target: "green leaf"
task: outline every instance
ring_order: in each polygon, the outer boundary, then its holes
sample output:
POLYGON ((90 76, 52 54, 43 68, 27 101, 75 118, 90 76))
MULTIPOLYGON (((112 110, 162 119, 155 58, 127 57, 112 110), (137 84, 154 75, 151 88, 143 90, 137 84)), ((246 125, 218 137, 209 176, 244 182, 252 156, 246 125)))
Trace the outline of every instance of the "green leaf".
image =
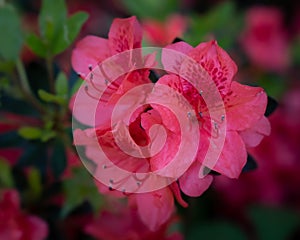
POLYGON ((55 90, 57 94, 58 95, 65 98, 67 97, 68 89, 68 83, 66 75, 62 72, 61 71, 57 77, 55 84, 55 90))
POLYGON ((204 239, 217 240, 221 239, 226 240, 245 240, 247 239, 245 233, 239 228, 233 224, 227 222, 217 221, 219 222, 214 222, 198 223, 200 224, 194 226, 191 231, 189 231, 188 235, 187 240, 200 239, 204 239))
POLYGON ((70 17, 63 26, 63 27, 55 40, 55 42, 52 50, 54 55, 60 53, 69 47, 73 42, 79 33, 82 26, 88 18, 88 14, 84 12, 78 12, 70 17))
POLYGON ((71 89, 70 93, 70 97, 74 95, 79 89, 83 83, 83 80, 80 78, 78 78, 75 83, 71 89))
POLYGON ((44 43, 41 38, 32 33, 33 34, 29 34, 26 39, 26 42, 28 46, 34 53, 40 57, 46 57, 47 53, 45 44, 44 43))
POLYGON ((42 135, 42 130, 40 128, 32 127, 21 127, 18 131, 19 135, 26 139, 30 140, 34 140, 39 139, 42 135))
POLYGON ((253 222, 257 230, 258 236, 259 234, 259 239, 268 239, 277 240, 288 239, 292 235, 295 230, 299 228, 300 222, 300 217, 294 212, 290 210, 275 208, 258 206, 253 208, 249 211, 249 215, 253 222))
POLYGON ((271 96, 279 99, 285 92, 288 86, 287 87, 287 82, 283 77, 276 74, 265 74, 261 76, 260 77, 258 81, 258 85, 262 87, 266 92, 268 96, 271 96))
POLYGON ((46 142, 50 140, 51 139, 55 138, 57 134, 56 133, 55 131, 49 130, 43 130, 41 138, 40 138, 42 142, 46 142))
POLYGON ((234 2, 226 1, 218 5, 204 15, 199 16, 197 15, 192 17, 191 22, 190 30, 184 38, 187 42, 194 46, 198 45, 200 42, 205 41, 212 37, 218 41, 219 45, 226 49, 232 47, 236 38, 239 33, 242 26, 242 15, 237 13, 236 8, 234 2))
POLYGON ((28 177, 29 193, 28 195, 32 198, 32 197, 37 198, 41 195, 43 188, 42 190, 41 176, 40 171, 39 173, 38 169, 32 167, 32 168, 29 169, 27 176, 28 177))
POLYGON ((59 96, 49 93, 42 89, 40 89, 39 91, 38 89, 38 94, 40 98, 41 99, 46 102, 52 103, 56 103, 61 105, 65 105, 66 103, 66 99, 63 97, 59 96))
POLYGON ((63 186, 66 197, 66 201, 63 208, 61 213, 63 217, 67 216, 72 210, 81 204, 85 201, 89 201, 93 207, 95 211, 99 210, 103 203, 103 199, 98 190, 91 175, 89 173, 86 168, 82 167, 72 169, 72 178, 68 179, 63 182, 63 186))
POLYGON ((0 57, 4 59, 4 60, 13 61, 17 60, 20 54, 23 42, 23 35, 21 29, 20 19, 17 13, 12 7, 8 5, 4 5, 3 7, 0 7, 0 27, 2 34, 1 32, 0 43, 0 57))
POLYGON ((0 158, 0 170, 1 168, 0 175, 0 186, 6 188, 12 188, 14 187, 14 183, 12 174, 11 169, 9 165, 4 159, 0 158))
POLYGON ((39 25, 41 36, 45 39, 49 41, 48 43, 53 40, 66 21, 67 13, 66 5, 64 0, 43 0, 42 5, 41 11, 39 17, 39 25))

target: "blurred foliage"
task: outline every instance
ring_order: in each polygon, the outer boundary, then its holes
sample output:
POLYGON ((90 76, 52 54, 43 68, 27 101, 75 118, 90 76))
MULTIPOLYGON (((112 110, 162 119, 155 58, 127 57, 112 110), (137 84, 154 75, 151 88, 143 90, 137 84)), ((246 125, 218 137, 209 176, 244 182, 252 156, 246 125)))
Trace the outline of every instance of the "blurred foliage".
POLYGON ((195 15, 191 17, 190 29, 189 30, 184 37, 185 40, 193 46, 197 45, 201 42, 213 39, 217 39, 219 45, 226 49, 229 49, 233 47, 241 30, 242 26, 243 19, 243 15, 238 12, 235 5, 233 1, 225 1, 213 8, 209 12, 199 15, 195 15))
POLYGON ((244 232, 237 226, 231 223, 223 221, 218 221, 220 222, 210 222, 200 223, 198 224, 188 233, 187 240, 200 239, 205 239, 216 240, 220 239, 229 240, 246 240, 247 238, 244 232))
POLYGON ((39 23, 40 37, 32 33, 28 35, 27 39, 27 43, 34 53, 41 57, 48 57, 56 55, 62 52, 72 44, 79 32, 84 22, 87 20, 88 16, 85 12, 78 12, 67 19, 67 11, 66 6, 64 0, 44 0, 39 18, 39 23))
POLYGON ((7 4, 1 7, 0 5, 0 28, 3 33, 0 39, 0 59, 2 58, 4 60, 11 61, 15 61, 19 57, 23 42, 23 34, 22 32, 20 19, 18 14, 14 8, 10 5, 7 4))
POLYGON ((275 240, 290 239, 297 228, 298 230, 300 226, 300 215, 290 210, 271 207, 256 206, 249 210, 249 216, 253 223, 257 231, 259 239, 270 239, 275 240))
POLYGON ((93 183, 94 179, 88 172, 85 168, 74 168, 72 174, 74 175, 71 179, 64 181, 63 186, 64 190, 66 194, 66 200, 64 206, 62 210, 62 216, 65 216, 73 209, 86 201, 89 201, 93 208, 95 212, 98 212, 103 203, 102 197, 99 193, 97 187, 93 183))
POLYGON ((129 13, 138 17, 142 19, 151 19, 164 20, 166 17, 175 12, 179 9, 179 1, 177 0, 167 0, 163 1, 159 0, 148 0, 140 1, 122 0, 122 3, 129 13))

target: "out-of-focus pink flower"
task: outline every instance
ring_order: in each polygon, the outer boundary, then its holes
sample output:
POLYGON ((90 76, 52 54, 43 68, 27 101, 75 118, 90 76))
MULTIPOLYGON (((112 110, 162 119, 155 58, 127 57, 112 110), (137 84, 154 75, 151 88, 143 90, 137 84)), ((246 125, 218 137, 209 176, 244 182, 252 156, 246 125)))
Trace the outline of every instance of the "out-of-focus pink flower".
POLYGON ((283 25, 283 18, 282 14, 279 9, 274 8, 270 7, 252 7, 246 14, 246 23, 245 30, 242 34, 241 39, 241 44, 244 48, 245 52, 253 63, 258 66, 267 70, 278 72, 284 71, 288 66, 290 62, 290 58, 288 50, 288 42, 286 32, 283 25))
POLYGON ((300 88, 289 91, 283 99, 279 107, 273 115, 269 117, 272 128, 272 134, 265 138, 258 147, 249 150, 258 164, 258 170, 243 174, 238 181, 234 181, 226 179, 221 176, 216 178, 215 183, 216 190, 219 192, 225 202, 233 208, 242 208, 251 203, 277 204, 290 204, 299 206, 300 195, 299 191, 300 175, 299 177, 300 165, 300 151, 299 147, 300 131, 300 88))
POLYGON ((150 19, 143 21, 143 28, 145 32, 145 36, 148 41, 152 44, 156 46, 166 46, 167 44, 171 44, 173 40, 177 37, 182 37, 182 35, 186 29, 187 27, 186 20, 183 16, 177 15, 170 15, 164 22, 160 22, 156 20, 152 20, 150 19))
POLYGON ((48 228, 45 222, 39 218, 35 216, 26 214, 21 211, 20 206, 20 202, 18 192, 14 190, 5 190, 1 192, 0 205, 0 239, 19 240, 42 240, 46 238, 48 234, 48 228))
POLYGON ((183 236, 179 232, 169 233, 168 232, 169 227, 174 223, 178 221, 175 217, 170 218, 167 222, 162 225, 155 231, 150 231, 148 227, 140 220, 138 212, 136 208, 132 207, 123 208, 114 206, 114 210, 103 210, 99 216, 88 224, 86 225, 85 229, 87 233, 97 239, 116 240, 120 239, 129 240, 141 240, 139 239, 148 240, 156 239, 165 240, 182 240, 183 236))

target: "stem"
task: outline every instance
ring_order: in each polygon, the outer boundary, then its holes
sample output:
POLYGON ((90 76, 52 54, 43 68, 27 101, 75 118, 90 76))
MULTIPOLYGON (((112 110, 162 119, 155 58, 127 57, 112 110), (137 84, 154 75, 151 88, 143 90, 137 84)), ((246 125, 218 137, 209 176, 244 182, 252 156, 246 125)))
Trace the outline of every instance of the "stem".
POLYGON ((49 83, 50 91, 51 93, 55 93, 55 83, 53 69, 52 61, 53 59, 50 55, 48 58, 47 56, 46 62, 48 74, 49 79, 49 83))
POLYGON ((28 80, 24 66, 21 60, 19 59, 17 59, 16 64, 17 69, 20 79, 20 83, 23 90, 28 94, 32 95, 31 88, 30 88, 28 80))
POLYGON ((17 84, 19 87, 22 94, 26 100, 30 103, 42 114, 43 114, 46 112, 44 108, 41 104, 34 96, 31 90, 23 63, 20 59, 17 59, 16 64, 16 66, 20 81, 18 83, 20 84, 17 84))

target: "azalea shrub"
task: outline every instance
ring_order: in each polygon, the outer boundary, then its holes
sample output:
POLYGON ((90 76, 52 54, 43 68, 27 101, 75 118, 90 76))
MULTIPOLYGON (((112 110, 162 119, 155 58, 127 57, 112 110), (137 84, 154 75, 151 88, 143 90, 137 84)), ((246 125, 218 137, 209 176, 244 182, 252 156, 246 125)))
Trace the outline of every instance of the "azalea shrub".
POLYGON ((195 239, 298 239, 300 235, 299 154, 299 98, 300 30, 296 10, 288 19, 285 5, 250 5, 229 1, 212 4, 176 0, 160 1, 85 1, 43 0, 0 4, 0 25, 4 33, 0 41, 0 219, 0 239, 164 239, 168 240, 195 239))

